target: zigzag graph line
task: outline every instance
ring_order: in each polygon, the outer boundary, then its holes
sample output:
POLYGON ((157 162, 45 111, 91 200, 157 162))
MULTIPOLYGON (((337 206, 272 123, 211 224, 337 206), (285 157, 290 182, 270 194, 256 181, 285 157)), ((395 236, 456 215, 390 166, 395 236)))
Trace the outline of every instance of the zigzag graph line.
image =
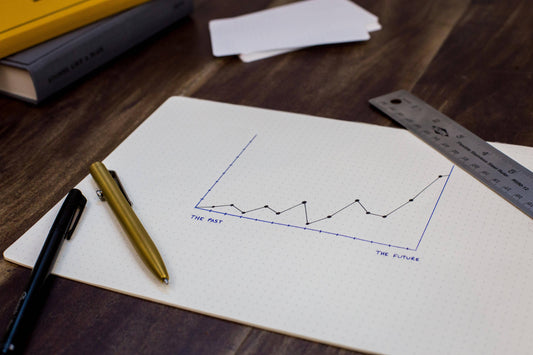
POLYGON ((262 210, 267 210, 277 215, 279 215, 297 208, 301 206, 305 213, 305 224, 310 225, 324 220, 333 218, 336 215, 348 209, 353 206, 359 206, 363 213, 370 216, 385 218, 414 202, 421 194, 438 181, 438 180, 450 176, 449 175, 439 175, 432 181, 411 198, 395 208, 384 214, 373 212, 367 209, 360 199, 356 199, 339 209, 323 217, 316 219, 310 219, 308 211, 308 201, 303 201, 290 207, 284 209, 278 210, 267 204, 257 207, 251 209, 245 210, 233 203, 216 205, 197 206, 198 208, 205 209, 218 210, 230 208, 237 211, 243 215, 248 214, 262 210))

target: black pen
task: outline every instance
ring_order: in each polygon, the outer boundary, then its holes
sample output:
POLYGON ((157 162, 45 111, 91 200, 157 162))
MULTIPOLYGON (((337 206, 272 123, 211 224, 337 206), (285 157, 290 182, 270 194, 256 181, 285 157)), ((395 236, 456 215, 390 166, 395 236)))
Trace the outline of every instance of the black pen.
POLYGON ((78 189, 72 189, 67 196, 51 228, 47 238, 35 264, 28 285, 17 304, 13 317, 1 342, 1 354, 12 354, 19 353, 23 350, 26 336, 30 333, 34 321, 39 311, 38 306, 41 303, 44 289, 62 244, 64 240, 70 238, 79 220, 87 200, 78 189))

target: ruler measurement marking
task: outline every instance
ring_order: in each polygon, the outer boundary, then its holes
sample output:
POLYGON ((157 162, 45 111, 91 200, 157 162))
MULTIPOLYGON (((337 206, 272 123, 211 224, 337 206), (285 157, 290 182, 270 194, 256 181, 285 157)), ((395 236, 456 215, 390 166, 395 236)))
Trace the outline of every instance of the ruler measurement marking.
POLYGON ((533 173, 468 130, 415 96, 406 91, 402 90, 369 100, 372 105, 389 116, 464 170, 528 215, 533 218, 533 173))

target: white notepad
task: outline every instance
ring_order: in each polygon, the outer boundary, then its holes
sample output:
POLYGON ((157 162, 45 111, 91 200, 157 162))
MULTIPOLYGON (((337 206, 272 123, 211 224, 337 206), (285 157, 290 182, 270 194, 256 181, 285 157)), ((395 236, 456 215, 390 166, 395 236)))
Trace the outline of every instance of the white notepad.
MULTIPOLYGON (((142 263, 105 202, 99 201, 95 193, 96 186, 90 175, 77 186, 88 199, 88 204, 72 240, 64 244, 53 273, 81 282, 173 306, 280 332, 352 349, 395 354, 476 354, 528 353, 533 347, 533 306, 533 221, 405 130, 179 97, 170 98, 103 161, 108 168, 116 170, 139 216, 161 253, 170 275, 170 285, 164 285, 151 274, 142 263)), ((3 254, 6 259, 27 266, 33 265, 62 200, 3 254)), ((496 144, 498 148, 529 168, 533 167, 533 148, 496 144)))

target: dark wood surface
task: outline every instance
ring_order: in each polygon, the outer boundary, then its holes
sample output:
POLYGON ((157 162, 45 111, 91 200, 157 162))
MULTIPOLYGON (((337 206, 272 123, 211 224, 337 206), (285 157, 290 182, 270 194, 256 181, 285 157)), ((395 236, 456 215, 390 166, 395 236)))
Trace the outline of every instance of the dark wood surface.
MULTIPOLYGON (((38 107, 5 97, 0 98, 0 250, 4 250, 25 232, 86 175, 91 162, 103 159, 169 96, 178 95, 390 126, 394 123, 369 107, 367 99, 400 89, 409 90, 486 140, 533 146, 533 7, 530 0, 432 0, 359 0, 358 4, 379 16, 383 29, 372 34, 368 42, 315 47, 247 64, 234 57, 216 58, 212 56, 207 24, 210 19, 234 16, 289 2, 261 0, 248 1, 230 0, 221 1, 197 0, 193 15, 96 71, 38 107)), ((140 353, 163 354, 287 354, 304 353, 353 354, 347 350, 278 334, 149 302, 63 279, 56 278, 27 350, 36 354, 129 354, 140 353)), ((0 259, 0 329, 7 325, 18 298, 30 275, 30 271, 0 259)))

